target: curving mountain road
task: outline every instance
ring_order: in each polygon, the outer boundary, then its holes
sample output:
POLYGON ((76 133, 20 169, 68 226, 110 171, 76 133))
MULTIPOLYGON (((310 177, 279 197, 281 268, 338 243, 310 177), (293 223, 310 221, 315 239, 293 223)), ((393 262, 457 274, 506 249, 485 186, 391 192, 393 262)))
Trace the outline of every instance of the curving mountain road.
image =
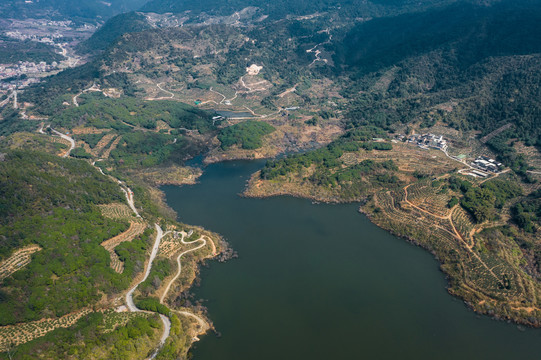
POLYGON ((170 282, 169 282, 160 299, 160 303, 163 303, 169 291, 172 284, 177 280, 181 273, 181 264, 180 260, 182 256, 186 254, 197 250, 207 245, 207 241, 201 236, 200 238, 193 241, 187 242, 183 239, 188 235, 184 232, 181 232, 181 243, 186 245, 190 245, 200 241, 203 242, 198 246, 180 253, 177 257, 176 261, 177 261, 178 268, 177 273, 170 282))
POLYGON ((66 158, 67 157, 69 156, 71 152, 75 147, 75 143, 74 139, 65 134, 61 133, 56 130, 52 128, 51 127, 51 131, 58 136, 70 142, 70 148, 62 157, 66 158))
MULTIPOLYGON (((156 239, 152 249, 148 264, 144 274, 144 277, 131 288, 128 292, 125 297, 127 306, 130 312, 138 312, 143 311, 135 306, 133 299, 133 294, 139 285, 147 279, 150 273, 152 266, 152 264, 157 255, 159 249, 160 243, 162 238, 170 232, 164 233, 160 226, 157 224, 155 224, 156 232, 156 239)), ((155 352, 151 355, 150 359, 154 359, 157 355, 159 350, 169 336, 170 332, 171 326, 170 320, 165 316, 160 314, 160 317, 164 325, 164 331, 161 338, 157 348, 155 352)))
MULTIPOLYGON (((152 267, 152 264, 157 255, 162 238, 170 232, 168 231, 164 233, 160 226, 156 222, 155 226, 156 230, 156 237, 143 278, 134 285, 127 293, 125 298, 128 309, 132 312, 139 312, 143 310, 137 308, 133 300, 133 294, 137 287, 148 278, 152 267)), ((171 327, 171 323, 168 317, 161 314, 159 315, 164 325, 164 331, 160 339, 160 341, 156 349, 148 359, 154 359, 170 334, 171 327)), ((133 192, 121 181, 117 179, 117 181, 125 195, 129 205, 137 217, 141 217, 134 205, 133 192)), ((70 142, 71 146, 67 153, 62 156, 64 157, 68 157, 70 153, 75 147, 75 141, 70 137, 51 128, 51 131, 56 135, 70 142)), ((44 134, 44 124, 42 123, 38 131, 39 133, 44 134)), ((91 164, 96 167, 103 175, 107 176, 100 168, 95 166, 95 161, 91 164)))

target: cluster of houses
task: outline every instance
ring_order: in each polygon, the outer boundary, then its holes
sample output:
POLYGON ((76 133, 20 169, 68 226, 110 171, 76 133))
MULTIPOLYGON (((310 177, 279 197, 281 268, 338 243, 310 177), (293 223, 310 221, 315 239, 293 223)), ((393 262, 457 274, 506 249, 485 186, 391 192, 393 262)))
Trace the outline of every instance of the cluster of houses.
POLYGON ((18 63, 12 64, 0 65, 0 78, 6 78, 18 76, 25 74, 46 72, 53 70, 58 66, 57 62, 53 62, 52 64, 48 64, 42 61, 38 63, 25 61, 19 61, 18 63))
POLYGON ((9 31, 5 33, 5 36, 15 39, 23 41, 28 40, 39 42, 51 45, 55 45, 55 40, 62 39, 64 36, 58 32, 54 33, 48 33, 47 35, 37 34, 25 34, 20 32, 18 30, 14 31, 9 31))
POLYGON ((472 166, 481 170, 494 173, 497 173, 501 171, 503 167, 503 164, 485 156, 480 156, 471 163, 472 166))
POLYGON ((39 78, 32 78, 28 77, 30 78, 21 79, 17 79, 8 81, 4 81, 4 80, 0 78, 0 95, 2 95, 6 94, 10 91, 12 91, 16 89, 21 89, 26 87, 32 84, 38 83, 40 81, 39 78))
POLYGON ((434 148, 439 149, 445 152, 448 148, 447 140, 441 135, 436 135, 428 133, 426 134, 415 134, 407 136, 405 135, 398 135, 397 139, 401 141, 406 141, 410 143, 413 143, 424 149, 430 148, 434 148))

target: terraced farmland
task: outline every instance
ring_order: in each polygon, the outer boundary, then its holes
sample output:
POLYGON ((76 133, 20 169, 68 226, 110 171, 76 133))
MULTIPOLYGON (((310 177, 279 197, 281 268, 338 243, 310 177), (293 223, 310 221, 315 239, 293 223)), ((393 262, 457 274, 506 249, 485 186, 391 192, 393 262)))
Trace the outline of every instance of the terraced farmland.
POLYGON ((124 270, 124 263, 120 259, 114 250, 116 246, 123 242, 130 241, 134 239, 139 235, 143 233, 146 228, 146 224, 140 221, 131 221, 129 229, 122 233, 112 238, 105 241, 101 244, 109 253, 111 258, 111 262, 110 266, 118 273, 122 273, 124 270))
POLYGON ((183 236, 186 236, 186 233, 182 231, 178 233, 170 233, 163 237, 160 245, 159 252, 160 256, 164 256, 165 257, 170 258, 177 252, 181 249, 182 245, 181 241, 183 236))
POLYGON ((31 255, 36 252, 42 249, 37 245, 33 245, 28 247, 18 250, 8 258, 0 263, 0 282, 4 279, 23 267, 30 263, 31 259, 31 255))
POLYGON ((461 207, 457 206, 452 213, 452 220, 454 225, 456 229, 470 244, 472 246, 474 245, 474 241, 472 236, 475 229, 475 225, 470 215, 461 207))
MULTIPOLYGON (((518 266, 514 265, 512 258, 513 249, 500 247, 498 251, 489 251, 475 246, 473 236, 479 227, 474 224, 469 214, 458 205, 449 210, 444 207, 447 201, 439 192, 438 188, 432 187, 430 183, 422 183, 409 186, 402 190, 390 191, 375 194, 372 200, 363 208, 375 223, 397 234, 411 239, 434 253, 442 264, 442 268, 449 276, 450 292, 463 298, 478 311, 491 314, 497 307, 500 314, 504 314, 510 318, 524 318, 533 311, 541 311, 537 300, 540 290, 538 284, 518 266), (427 206, 431 200, 431 195, 435 197, 435 206, 427 206), (514 307, 510 303, 522 304, 514 307)), ((492 226, 499 225, 495 222, 492 226)))
POLYGON ((36 321, 15 325, 0 327, 0 351, 6 351, 8 346, 14 346, 25 343, 39 337, 43 336, 49 332, 61 327, 66 328, 71 326, 77 322, 82 317, 90 313, 92 310, 87 308, 75 313, 66 315, 58 319, 44 319, 36 321))
POLYGON ((108 159, 110 155, 111 151, 113 151, 117 146, 122 138, 122 136, 117 136, 110 144, 110 146, 101 153, 101 158, 106 159, 108 159))
POLYGON ((142 312, 130 312, 126 311, 122 312, 117 312, 113 310, 104 311, 104 334, 115 330, 116 328, 124 326, 132 319, 138 317, 148 318, 148 317, 153 315, 152 313, 142 312))
POLYGON ((449 215, 449 209, 447 206, 450 196, 441 192, 441 186, 433 187, 431 181, 423 181, 421 182, 415 183, 407 188, 408 196, 408 200, 412 203, 437 216, 444 217, 449 215))
POLYGON ((128 205, 121 203, 113 203, 111 204, 103 205, 99 205, 100 210, 103 216, 107 218, 119 220, 134 220, 133 212, 128 205))

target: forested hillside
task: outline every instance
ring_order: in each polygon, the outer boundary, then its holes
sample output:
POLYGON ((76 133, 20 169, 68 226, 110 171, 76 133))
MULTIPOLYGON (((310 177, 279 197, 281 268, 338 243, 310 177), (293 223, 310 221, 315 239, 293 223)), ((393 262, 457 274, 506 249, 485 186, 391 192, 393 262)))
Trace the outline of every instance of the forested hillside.
POLYGON ((249 1, 243 0, 224 1, 218 0, 210 0, 198 1, 190 0, 186 1, 172 0, 151 0, 141 8, 142 11, 157 12, 168 12, 179 13, 189 10, 196 13, 205 12, 216 15, 228 15, 249 6, 254 6, 260 8, 263 14, 267 14, 272 18, 284 17, 288 15, 304 15, 323 12, 331 10, 342 9, 354 16, 364 16, 368 17, 379 16, 385 16, 412 11, 421 11, 432 6, 437 6, 441 4, 451 3, 455 0, 424 0, 420 1, 402 0, 376 0, 372 1, 350 0, 327 0, 307 1, 303 0, 293 1, 286 1, 282 0, 269 2, 264 0, 249 1))
POLYGON ((89 38, 78 46, 78 51, 87 52, 103 50, 121 35, 128 33, 142 31, 151 28, 150 24, 146 20, 144 15, 133 12, 120 14, 110 19, 89 38))
POLYGON ((126 230, 128 226, 127 222, 104 218, 97 205, 125 201, 119 186, 106 178, 86 162, 33 152, 12 150, 5 152, 0 165, 0 259, 4 259, 16 250, 30 246, 39 246, 40 250, 33 254, 29 264, 1 281, 0 300, 0 325, 12 324, 21 322, 61 316, 90 305, 105 295, 127 288, 136 271, 140 270, 146 247, 146 238, 122 245, 128 255, 126 270, 121 274, 117 273, 109 266, 110 256, 100 244, 126 230))
POLYGON ((453 5, 442 10, 375 20, 361 24, 349 31, 342 42, 334 44, 336 71, 348 71, 356 81, 356 87, 347 89, 344 95, 356 98, 348 116, 353 126, 372 124, 390 129, 393 124, 420 121, 427 127, 440 120, 457 129, 464 130, 477 129, 484 136, 505 125, 512 124, 511 128, 488 142, 504 159, 512 152, 506 144, 508 139, 519 138, 527 143, 541 146, 540 97, 541 8, 538 1, 505 1, 489 7, 469 4, 453 5), (456 103, 450 108, 436 110, 437 106, 450 101, 456 103), (383 80, 385 87, 375 86, 383 80), (352 95, 361 90, 362 96, 352 95))
MULTIPOLYGON (((133 358, 140 348, 131 345, 141 340, 141 358, 157 345, 161 326, 156 316, 111 314, 124 306, 124 291, 144 267, 152 240, 154 221, 166 234, 150 275, 135 294, 139 306, 169 315, 174 327, 164 351, 183 353, 193 335, 167 310, 186 305, 184 296, 157 299, 166 286, 176 295, 188 288, 196 275, 196 261, 219 254, 223 246, 209 233, 198 239, 209 246, 183 258, 181 282, 167 285, 178 265, 174 258, 187 249, 184 236, 196 241, 200 235, 171 219, 175 216, 164 204, 159 184, 193 184, 204 170, 185 166, 185 161, 201 154, 205 163, 235 159, 273 158, 249 181, 248 196, 290 195, 332 202, 362 202, 362 209, 378 225, 421 244, 437 255, 450 281, 450 291, 466 300, 477 311, 541 327, 541 241, 541 209, 539 184, 541 164, 541 32, 541 0, 318 0, 314 1, 180 0, 123 0, 78 2, 47 0, 30 2, 0 0, 1 14, 23 18, 41 15, 80 22, 109 20, 78 49, 86 63, 51 76, 18 92, 18 107, 8 97, 0 112, 0 326, 7 332, 35 321, 85 313, 93 307, 111 312, 94 313, 68 331, 61 329, 19 348, 26 353, 40 352, 42 358, 92 357, 96 347, 103 358, 133 358), (482 155, 498 164, 498 170, 481 172, 471 164, 482 155), (435 134, 428 147, 408 138, 427 133, 435 134), (103 330, 111 323, 128 325, 123 328, 103 330), (433 145, 438 137, 447 147, 433 145), (32 147, 41 152, 13 150, 32 147), (62 339, 66 346, 54 347, 62 339)), ((3 43, 8 61, 39 55, 56 59, 50 48, 39 45, 22 55, 15 44, 3 43)))
POLYGON ((54 47, 41 43, 30 41, 29 40, 23 41, 17 40, 3 36, 0 36, 0 64, 15 63, 21 61, 36 62, 38 63, 43 61, 49 64, 55 61, 58 62, 64 58, 61 55, 57 54, 54 47))
POLYGON ((55 20, 90 21, 103 20, 119 13, 134 10, 144 4, 147 0, 109 0, 108 2, 95 0, 76 2, 68 0, 45 0, 28 2, 23 0, 0 0, 0 13, 6 18, 14 18, 19 19, 48 17, 55 20))

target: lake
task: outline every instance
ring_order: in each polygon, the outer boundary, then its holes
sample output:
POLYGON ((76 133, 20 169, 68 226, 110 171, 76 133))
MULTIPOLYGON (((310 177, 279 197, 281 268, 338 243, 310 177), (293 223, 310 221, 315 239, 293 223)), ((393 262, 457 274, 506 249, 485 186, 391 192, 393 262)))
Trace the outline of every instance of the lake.
POLYGON ((447 293, 445 277, 433 256, 426 251, 390 234, 374 225, 359 212, 357 204, 341 205, 313 204, 307 200, 285 197, 250 199, 239 196, 251 174, 263 166, 263 161, 218 163, 208 166, 198 185, 181 187, 163 186, 169 205, 178 213, 180 222, 199 225, 223 235, 240 257, 224 263, 213 262, 201 271, 202 285, 194 290, 197 298, 205 299, 209 315, 221 337, 208 333, 194 346, 193 355, 195 360, 319 359, 538 359, 541 355, 541 330, 525 329, 475 314, 460 301, 447 293))

